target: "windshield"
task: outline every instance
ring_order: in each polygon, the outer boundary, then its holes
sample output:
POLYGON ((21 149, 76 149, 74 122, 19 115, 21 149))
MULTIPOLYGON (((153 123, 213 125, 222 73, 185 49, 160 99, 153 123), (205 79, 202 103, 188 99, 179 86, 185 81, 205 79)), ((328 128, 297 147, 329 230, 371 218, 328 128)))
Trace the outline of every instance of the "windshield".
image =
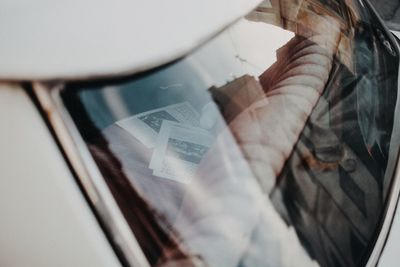
POLYGON ((398 59, 397 51, 384 31, 378 27, 379 23, 363 6, 354 1, 314 0, 301 1, 267 0, 252 12, 185 57, 169 64, 147 72, 119 79, 67 84, 61 92, 61 97, 151 266, 213 266, 217 267, 294 266, 361 266, 366 262, 381 224, 397 158, 398 144, 395 140, 395 110, 397 101, 398 59))

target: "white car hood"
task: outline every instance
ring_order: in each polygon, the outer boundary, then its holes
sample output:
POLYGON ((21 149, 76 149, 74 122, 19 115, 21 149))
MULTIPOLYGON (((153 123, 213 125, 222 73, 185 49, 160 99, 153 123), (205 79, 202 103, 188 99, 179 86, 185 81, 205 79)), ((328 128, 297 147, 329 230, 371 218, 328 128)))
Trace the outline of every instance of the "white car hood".
POLYGON ((0 4, 0 79, 14 80, 81 79, 103 76, 111 76, 139 72, 166 63, 183 55, 255 7, 262 0, 172 0, 166 1, 158 0, 148 1, 126 0, 64 0, 60 1, 46 0, 3 0, 0 4))

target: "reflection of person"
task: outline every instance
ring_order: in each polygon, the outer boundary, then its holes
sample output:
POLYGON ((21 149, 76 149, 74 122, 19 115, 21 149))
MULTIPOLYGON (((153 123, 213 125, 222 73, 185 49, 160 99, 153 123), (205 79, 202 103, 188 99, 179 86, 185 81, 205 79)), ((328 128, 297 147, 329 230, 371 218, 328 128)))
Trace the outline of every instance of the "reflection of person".
MULTIPOLYGON (((319 35, 312 35, 307 38, 298 35, 278 51, 278 60, 274 65, 261 75, 260 80, 266 96, 255 99, 233 118, 231 114, 227 114, 230 130, 233 134, 235 142, 228 131, 222 131, 214 147, 203 160, 199 170, 199 179, 189 185, 190 193, 183 203, 177 225, 179 229, 185 229, 184 225, 192 225, 193 230, 180 232, 185 240, 191 240, 188 244, 192 250, 199 253, 216 266, 238 266, 240 262, 246 266, 262 266, 267 252, 270 266, 312 266, 313 264, 301 249, 296 237, 272 211, 272 207, 264 196, 269 194, 305 123, 323 91, 328 80, 337 46, 338 37, 332 34, 329 38, 319 35), (255 175, 264 192, 259 192, 252 179, 255 175), (204 206, 204 202, 208 204, 204 210, 192 212, 191 207, 204 206), (214 158, 208 159, 216 154, 225 156, 223 163, 214 158), (294 258, 287 258, 286 251, 298 252, 294 258), (235 150, 236 141, 239 145, 240 152, 235 150), (224 221, 230 222, 229 226, 220 223, 224 221), (219 258, 221 252, 228 257, 219 258), (280 236, 273 236, 277 231, 280 236), (233 212, 231 207, 237 207, 233 212), (235 178, 241 182, 236 183, 235 178), (292 244, 289 249, 287 244, 292 244), (219 177, 231 177, 224 179, 219 177)), ((219 102, 237 94, 231 87, 225 85, 224 90, 219 90, 215 96, 219 102)), ((243 86, 241 90, 254 90, 254 86, 243 86)), ((225 107, 231 107, 229 100, 222 108, 224 116, 225 107)), ((242 103, 233 103, 236 108, 242 103)))
MULTIPOLYGON (((331 70, 333 58, 337 48, 334 44, 336 37, 332 34, 328 39, 321 35, 316 35, 306 38, 297 35, 277 52, 277 62, 273 65, 260 76, 260 82, 266 96, 254 98, 235 119, 230 118, 230 128, 241 148, 253 171, 266 193, 270 192, 275 182, 275 177, 279 174, 297 139, 308 117, 323 91, 331 70)), ((255 90, 256 86, 248 87, 244 86, 241 90, 255 90)), ((231 93, 228 87, 224 98, 228 98, 231 93)), ((228 102, 227 106, 232 105, 228 102)))
POLYGON ((219 266, 223 267, 238 266, 316 266, 315 262, 310 259, 301 246, 294 231, 286 226, 275 211, 268 198, 260 188, 247 161, 244 157, 235 139, 228 128, 221 130, 217 139, 212 147, 202 160, 195 178, 188 184, 174 225, 189 251, 195 255, 199 255, 209 266, 219 266), (288 252, 293 257, 288 257, 288 252))
MULTIPOLYGON (((234 266, 316 266, 303 249, 293 229, 287 227, 271 205, 268 195, 275 182, 303 127, 324 88, 330 74, 338 37, 331 31, 328 36, 307 32, 303 36, 297 35, 277 52, 277 62, 260 76, 262 93, 241 106, 240 97, 236 99, 240 111, 229 118, 229 128, 219 129, 217 139, 201 161, 195 178, 187 186, 153 176, 148 167, 152 152, 134 139, 118 126, 114 125, 105 130, 103 134, 110 143, 106 145, 121 162, 118 171, 133 184, 138 193, 149 205, 163 227, 172 238, 159 241, 158 245, 163 246, 153 257, 153 265, 167 266, 177 259, 181 260, 183 254, 191 255, 205 266, 229 267, 234 266)), ((111 168, 104 159, 103 148, 99 145, 94 144, 91 149, 97 161, 102 163, 102 169, 111 168)), ((110 172, 109 184, 119 185, 121 181, 110 172)), ((200 120, 208 127, 213 124, 206 118, 200 120)), ((206 108, 203 112, 208 119, 212 112, 206 108)), ((247 90, 256 86, 245 87, 241 90, 247 90)), ((140 227, 151 227, 141 223, 140 227)), ((146 248, 151 251, 151 245, 146 248)))

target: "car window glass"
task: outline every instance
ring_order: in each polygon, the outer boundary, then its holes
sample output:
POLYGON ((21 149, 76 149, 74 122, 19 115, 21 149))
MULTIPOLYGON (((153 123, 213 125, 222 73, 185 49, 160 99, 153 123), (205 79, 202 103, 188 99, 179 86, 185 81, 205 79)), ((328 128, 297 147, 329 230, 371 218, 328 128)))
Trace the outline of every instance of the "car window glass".
POLYGON ((312 0, 303 1, 267 0, 249 14, 182 59, 150 71, 119 79, 70 83, 61 91, 61 97, 148 260, 152 266, 360 266, 366 262, 380 225, 393 176, 398 149, 395 121, 398 83, 398 55, 394 45, 366 8, 354 1, 312 0))

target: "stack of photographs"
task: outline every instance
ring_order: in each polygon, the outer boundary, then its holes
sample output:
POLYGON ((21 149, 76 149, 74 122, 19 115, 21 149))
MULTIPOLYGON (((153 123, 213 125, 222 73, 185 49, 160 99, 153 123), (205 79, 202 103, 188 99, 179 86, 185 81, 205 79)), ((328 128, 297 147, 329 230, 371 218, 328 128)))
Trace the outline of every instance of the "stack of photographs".
POLYGON ((154 171, 152 175, 184 183, 189 183, 194 175, 202 158, 210 146, 212 141, 212 135, 206 130, 199 127, 200 115, 188 101, 144 112, 122 120, 115 123, 128 132, 136 138, 148 148, 153 150, 152 157, 148 167, 154 171))

